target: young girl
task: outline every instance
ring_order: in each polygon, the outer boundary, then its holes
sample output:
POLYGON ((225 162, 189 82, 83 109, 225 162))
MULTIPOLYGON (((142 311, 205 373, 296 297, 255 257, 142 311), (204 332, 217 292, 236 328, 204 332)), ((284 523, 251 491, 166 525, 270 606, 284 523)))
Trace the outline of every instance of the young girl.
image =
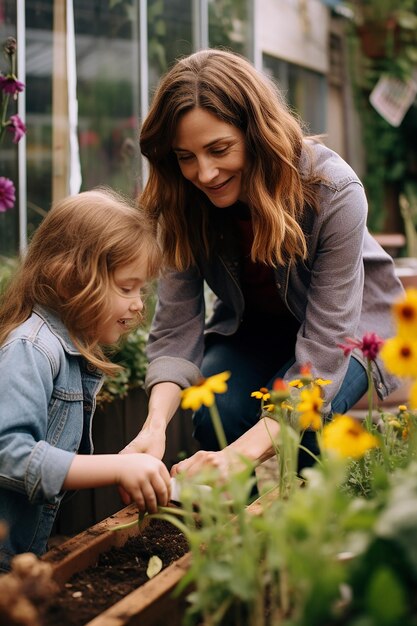
POLYGON ((12 556, 28 550, 39 555, 46 550, 48 538, 64 491, 115 484, 125 491, 141 510, 155 511, 158 504, 165 505, 169 497, 169 473, 162 462, 146 454, 121 455, 113 454, 92 456, 91 423, 103 375, 115 373, 119 368, 106 358, 102 347, 114 344, 141 321, 142 304, 141 291, 145 283, 159 269, 160 253, 153 232, 142 212, 110 190, 98 189, 65 199, 52 208, 36 232, 21 267, 0 303, 0 518, 8 524, 9 534, 0 547, 0 568, 7 569, 12 556))

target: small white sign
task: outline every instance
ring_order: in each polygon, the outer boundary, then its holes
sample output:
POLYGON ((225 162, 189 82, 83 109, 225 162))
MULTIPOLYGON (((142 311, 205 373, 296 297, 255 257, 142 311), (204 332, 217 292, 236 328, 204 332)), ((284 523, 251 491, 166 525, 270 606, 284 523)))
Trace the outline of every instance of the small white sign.
POLYGON ((417 93, 417 76, 415 72, 413 76, 407 82, 391 76, 381 76, 371 93, 369 99, 372 105, 376 110, 387 122, 393 126, 398 127, 401 123, 406 113, 414 101, 417 93))

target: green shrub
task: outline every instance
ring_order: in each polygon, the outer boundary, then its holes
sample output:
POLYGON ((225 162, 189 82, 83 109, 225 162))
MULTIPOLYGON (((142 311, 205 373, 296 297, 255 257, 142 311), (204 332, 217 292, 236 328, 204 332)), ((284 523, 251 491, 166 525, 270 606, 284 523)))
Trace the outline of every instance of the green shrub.
POLYGON ((145 349, 148 336, 148 329, 144 327, 140 327, 128 334, 117 352, 113 353, 111 357, 112 362, 120 364, 124 369, 114 376, 110 377, 106 376, 103 386, 98 397, 98 404, 102 404, 113 401, 117 398, 121 398, 125 397, 130 389, 138 387, 143 387, 148 363, 145 353, 145 349))
POLYGON ((0 256, 0 296, 4 291, 9 281, 17 266, 18 261, 16 258, 12 258, 0 256))

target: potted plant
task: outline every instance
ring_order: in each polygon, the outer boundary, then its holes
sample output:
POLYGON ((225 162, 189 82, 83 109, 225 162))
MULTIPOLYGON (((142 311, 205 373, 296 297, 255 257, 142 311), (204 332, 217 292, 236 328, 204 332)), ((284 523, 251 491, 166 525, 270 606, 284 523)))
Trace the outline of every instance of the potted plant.
MULTIPOLYGON (((400 3, 396 0, 356 0, 344 3, 351 9, 351 19, 347 27, 350 74, 353 88, 354 102, 359 118, 364 149, 364 160, 365 170, 363 177, 369 204, 368 226, 373 233, 394 233, 404 231, 398 200, 405 191, 405 185, 416 176, 414 154, 415 132, 417 121, 413 105, 406 109, 397 125, 392 125, 376 111, 369 98, 380 81, 393 82, 407 86, 412 79, 417 60, 417 5, 415 0, 406 0, 400 3)), ((392 87, 394 97, 398 100, 399 88, 392 87)))
POLYGON ((390 58, 395 63, 401 65, 406 62, 411 65, 416 61, 415 47, 417 42, 416 36, 417 30, 417 19, 414 0, 404 0, 400 3, 396 0, 355 0, 349 4, 353 14, 355 26, 360 40, 363 54, 370 59, 381 59, 385 57, 390 58))

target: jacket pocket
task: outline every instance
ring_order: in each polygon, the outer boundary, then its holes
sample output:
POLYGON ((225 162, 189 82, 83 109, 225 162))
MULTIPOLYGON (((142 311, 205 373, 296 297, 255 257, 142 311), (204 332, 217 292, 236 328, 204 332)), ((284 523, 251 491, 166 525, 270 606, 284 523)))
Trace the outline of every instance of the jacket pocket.
POLYGON ((60 443, 59 447, 72 451, 77 449, 83 428, 83 394, 80 392, 69 392, 63 389, 54 388, 48 409, 48 424, 46 441, 55 447, 60 443))

